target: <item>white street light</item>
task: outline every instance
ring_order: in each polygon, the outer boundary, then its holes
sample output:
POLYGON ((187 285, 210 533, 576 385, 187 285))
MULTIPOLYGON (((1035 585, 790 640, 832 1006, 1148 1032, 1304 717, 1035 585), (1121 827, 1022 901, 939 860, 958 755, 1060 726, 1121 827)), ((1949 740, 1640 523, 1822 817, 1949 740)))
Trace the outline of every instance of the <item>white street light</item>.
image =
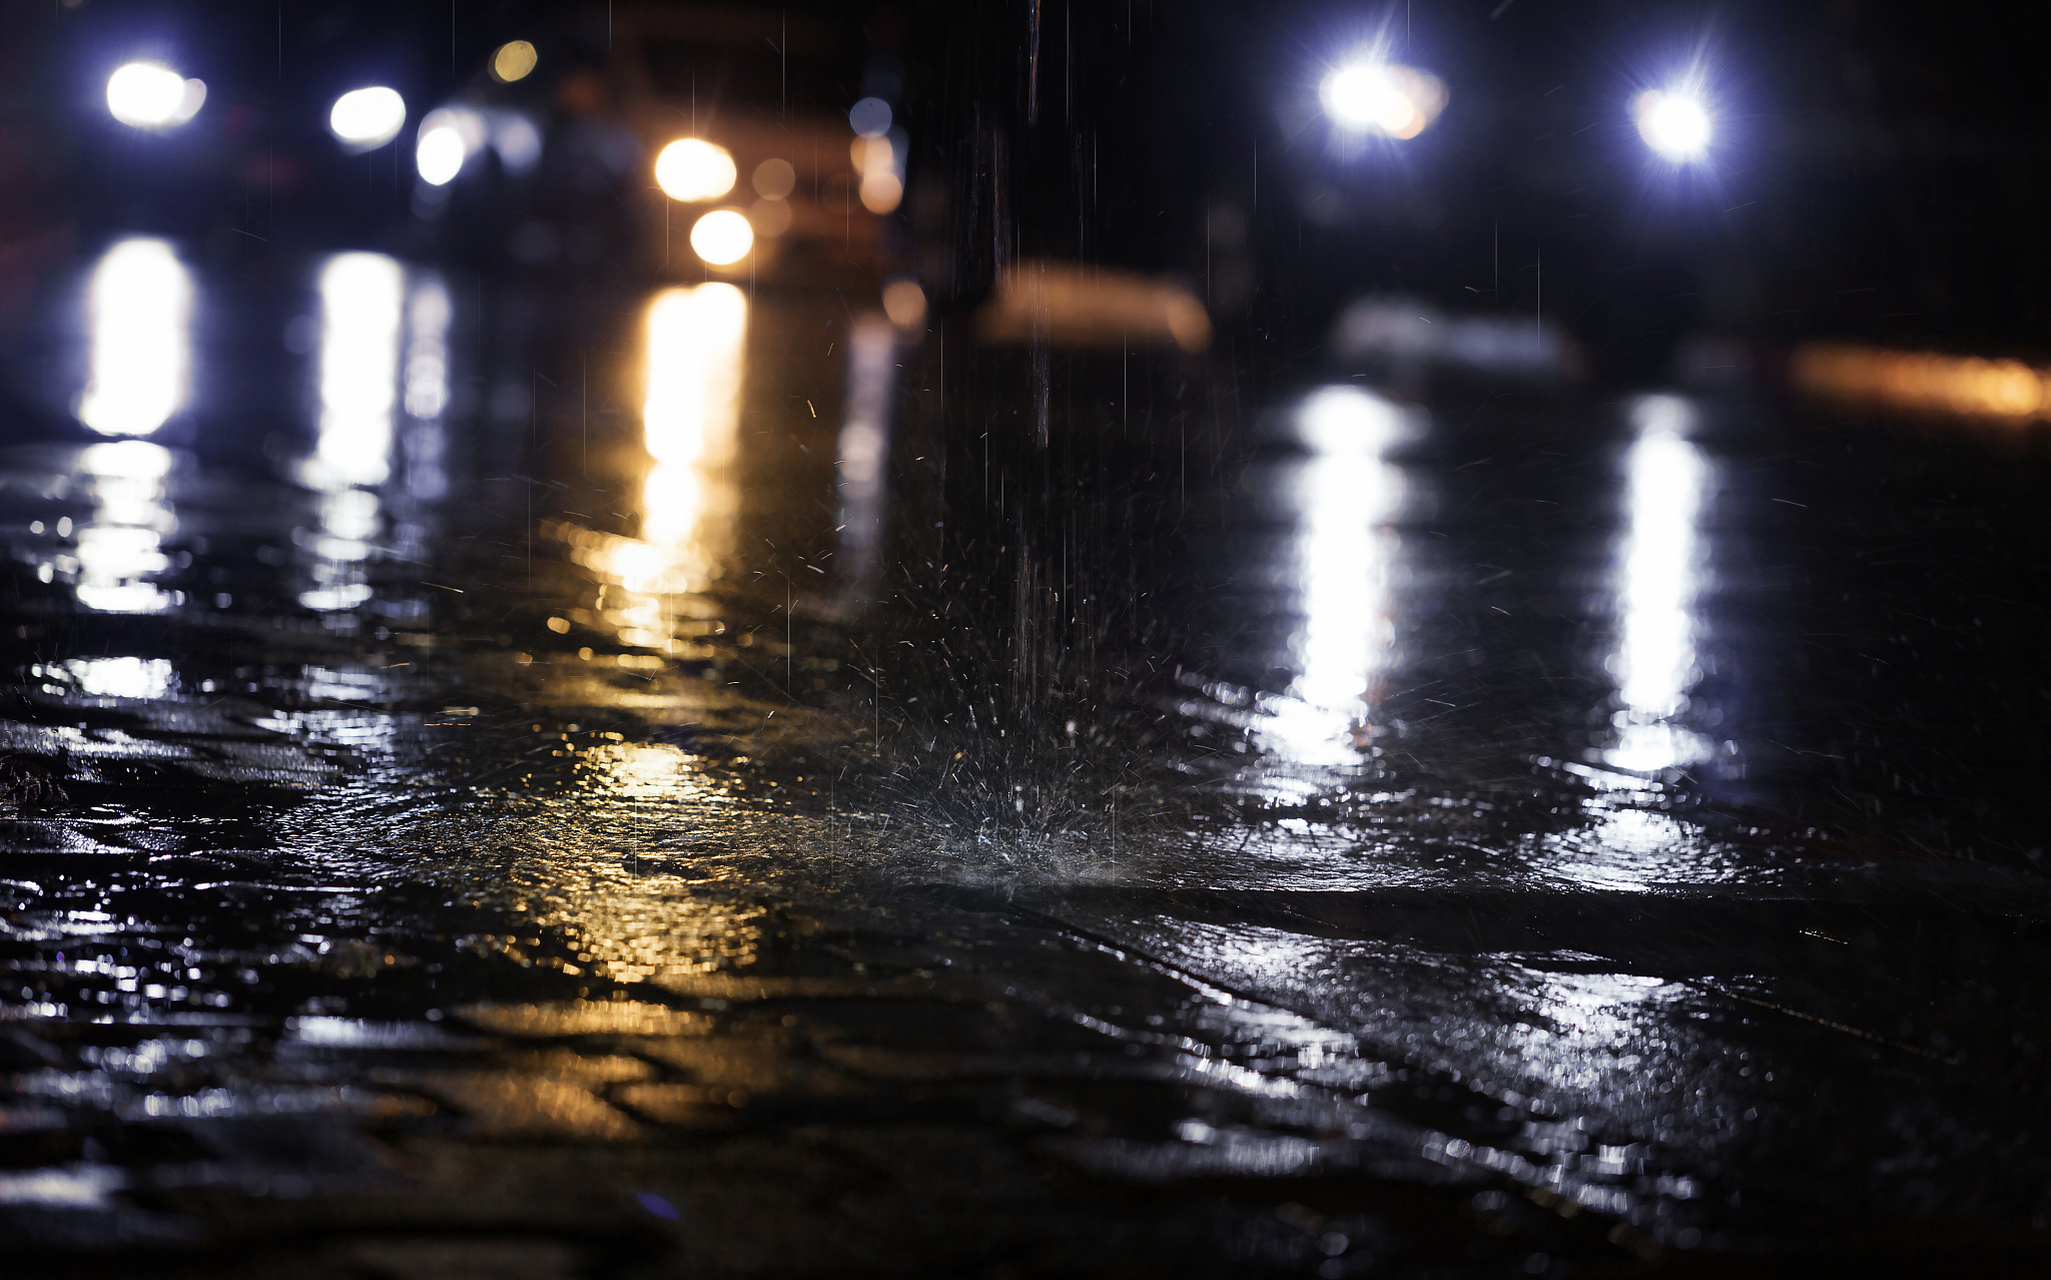
POLYGON ((1704 103, 1692 94, 1680 91, 1650 90, 1639 95, 1632 103, 1632 114, 1642 138, 1658 156, 1675 163, 1687 163, 1702 159, 1706 155, 1713 133, 1712 119, 1704 103))
POLYGON ((1339 66, 1326 76, 1320 86, 1320 99, 1328 116, 1343 130, 1356 133, 1375 133, 1398 139, 1411 139, 1428 127, 1447 103, 1446 85, 1435 76, 1413 68, 1366 58, 1339 66))

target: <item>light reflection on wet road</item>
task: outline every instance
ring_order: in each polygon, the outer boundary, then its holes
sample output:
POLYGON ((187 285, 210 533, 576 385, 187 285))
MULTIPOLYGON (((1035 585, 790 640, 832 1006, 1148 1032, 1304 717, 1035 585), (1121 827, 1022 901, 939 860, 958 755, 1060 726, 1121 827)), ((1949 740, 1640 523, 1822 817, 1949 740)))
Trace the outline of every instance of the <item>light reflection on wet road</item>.
MULTIPOLYGON (((509 296, 488 316, 460 284, 366 253, 311 265, 294 315, 303 397, 256 425, 181 409, 183 378, 230 380, 245 359, 205 340, 207 315, 261 304, 129 245, 92 274, 87 425, 147 439, 19 443, 0 460, 11 591, 4 944, 0 1215, 29 1249, 139 1251, 273 1275, 307 1232, 335 1242, 321 1275, 428 1275, 455 1238, 524 1250, 529 1275, 841 1271, 871 1265, 1352 1275, 1392 1266, 1478 1274, 1700 1266, 1755 1248, 1793 1268, 1914 1248, 2021 1257, 2043 1212, 2044 1163, 2016 1117, 2041 1116, 2042 882, 2000 848, 2030 816, 2010 813, 1972 862, 1918 854, 1940 811, 1889 830, 1866 774, 1813 772, 1846 755, 1830 718, 1880 687, 1788 667, 1819 632, 1802 599, 1835 570, 1815 545, 1939 537, 1798 478, 1843 441, 1790 444, 1765 408, 1683 399, 1400 404, 1344 379, 1283 396, 1229 448, 1168 438, 1185 365, 1141 364, 1142 417, 1058 419, 1045 447, 986 385, 943 400, 941 351, 828 299, 702 285, 622 302, 602 333, 552 329, 546 299, 509 296), (1146 599, 1147 626, 1062 631, 1097 602, 1146 599), (1790 801, 1827 777, 1847 803, 1828 823, 1790 801), (1134 506, 1165 514, 1154 536, 1098 537, 1134 506), (143 375, 107 385, 117 344, 143 375), (1786 521, 1830 502, 1841 526, 1786 521)), ((1082 394, 1133 380, 1130 356, 1066 367, 1082 394)), ((1837 626, 1865 627, 1878 591, 1853 586, 1837 626)), ((1893 705, 1944 732, 1912 687, 1893 705)), ((1939 585, 1932 613, 1976 591, 1939 585)))

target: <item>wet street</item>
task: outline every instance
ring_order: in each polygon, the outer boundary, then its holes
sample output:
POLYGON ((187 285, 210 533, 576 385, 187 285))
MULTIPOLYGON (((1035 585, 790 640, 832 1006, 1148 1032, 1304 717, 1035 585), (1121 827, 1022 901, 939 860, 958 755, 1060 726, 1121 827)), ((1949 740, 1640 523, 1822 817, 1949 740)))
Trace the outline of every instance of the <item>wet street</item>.
POLYGON ((991 346, 962 312, 896 325, 831 288, 575 286, 545 273, 478 275, 367 253, 247 260, 235 271, 147 238, 72 256, 42 282, 0 469, 7 714, 0 726, 0 1218, 23 1273, 361 1277, 946 1274, 1604 1275, 2032 1271, 2046 1255, 2047 979, 2042 635, 2050 535, 2040 434, 1816 406, 1765 379, 1538 390, 1470 375, 1395 379, 1226 334, 1212 348, 991 346), (152 436, 90 438, 83 421, 170 420, 152 436))

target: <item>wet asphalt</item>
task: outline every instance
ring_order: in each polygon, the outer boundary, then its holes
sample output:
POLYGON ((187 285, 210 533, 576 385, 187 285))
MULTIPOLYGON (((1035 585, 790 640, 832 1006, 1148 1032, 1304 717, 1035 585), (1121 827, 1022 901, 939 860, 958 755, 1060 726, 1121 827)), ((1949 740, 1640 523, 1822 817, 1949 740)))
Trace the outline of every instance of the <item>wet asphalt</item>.
POLYGON ((1227 333, 1210 353, 993 349, 944 309, 910 334, 831 295, 700 288, 654 325, 650 297, 449 275, 365 256, 347 274, 296 261, 257 279, 194 268, 191 320, 142 337, 94 329, 83 258, 36 301, 47 321, 9 367, 17 424, 0 456, 6 710, 0 725, 0 1221, 26 1273, 381 1277, 942 1274, 1600 1275, 2032 1268, 2046 1252, 2044 811, 2045 446, 2010 429, 1830 414, 1749 387, 1534 390, 1472 379, 1364 377, 1227 333), (181 405, 146 438, 95 437, 68 420, 102 343, 171 341, 186 354, 181 405))

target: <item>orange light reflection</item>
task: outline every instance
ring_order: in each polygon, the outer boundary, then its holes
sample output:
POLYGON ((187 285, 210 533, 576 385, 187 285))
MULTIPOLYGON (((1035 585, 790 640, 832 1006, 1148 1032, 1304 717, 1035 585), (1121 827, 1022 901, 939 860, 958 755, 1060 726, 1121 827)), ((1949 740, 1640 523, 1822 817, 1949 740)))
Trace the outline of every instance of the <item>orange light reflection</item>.
MULTIPOLYGON (((712 283, 663 291, 650 306, 645 333, 645 395, 643 403, 643 443, 651 463, 641 485, 640 539, 562 525, 552 531, 569 544, 571 558, 601 579, 593 620, 614 632, 623 645, 678 655, 696 653, 703 645, 695 639, 718 629, 707 602, 687 600, 719 577, 732 549, 732 528, 739 501, 730 471, 736 445, 748 318, 748 298, 733 285, 712 283)), ((639 655, 623 654, 621 666, 636 666, 639 655)))

